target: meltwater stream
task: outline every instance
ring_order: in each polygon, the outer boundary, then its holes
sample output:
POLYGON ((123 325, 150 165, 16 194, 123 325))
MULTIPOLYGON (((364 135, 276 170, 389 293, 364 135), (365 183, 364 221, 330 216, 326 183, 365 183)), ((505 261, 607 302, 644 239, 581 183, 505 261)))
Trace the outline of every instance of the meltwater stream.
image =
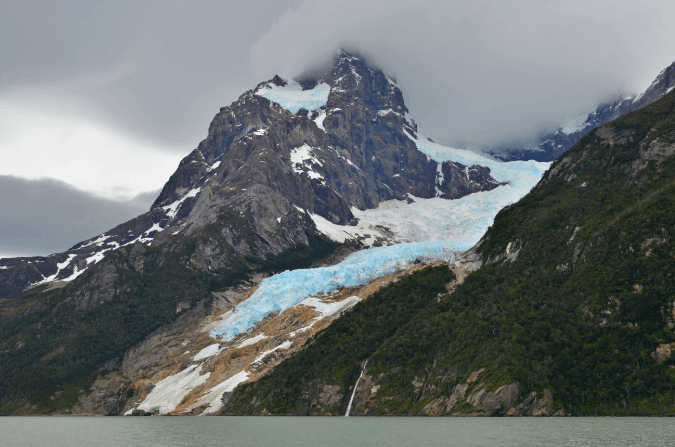
POLYGON ((367 365, 367 360, 365 360, 362 364, 362 369, 359 377, 357 380, 353 390, 346 412, 345 417, 349 417, 354 397, 360 381, 364 373, 365 369, 367 365))

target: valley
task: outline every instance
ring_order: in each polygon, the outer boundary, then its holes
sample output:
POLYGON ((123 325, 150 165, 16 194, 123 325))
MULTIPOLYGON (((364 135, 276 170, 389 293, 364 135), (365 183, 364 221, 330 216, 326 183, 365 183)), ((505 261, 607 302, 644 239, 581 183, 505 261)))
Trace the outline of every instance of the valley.
POLYGON ((560 159, 507 161, 435 143, 418 129, 395 82, 360 56, 341 51, 325 72, 288 81, 277 76, 247 92, 215 116, 205 140, 183 159, 148 212, 60 253, 45 257, 0 259, 0 414, 159 415, 475 415, 495 416, 658 415, 674 413, 674 301, 670 293, 673 164, 674 96, 659 83, 648 103, 595 130, 592 125, 560 159))

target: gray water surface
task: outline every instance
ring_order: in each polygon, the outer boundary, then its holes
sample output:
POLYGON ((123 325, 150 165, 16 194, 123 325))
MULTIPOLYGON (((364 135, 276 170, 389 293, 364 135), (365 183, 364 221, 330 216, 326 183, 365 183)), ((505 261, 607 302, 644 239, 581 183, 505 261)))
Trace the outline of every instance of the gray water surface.
POLYGON ((675 446, 675 419, 671 418, 388 418, 331 417, 327 418, 290 417, 25 417, 0 417, 0 446, 66 446, 70 447, 111 446, 234 446, 238 447, 305 446, 499 446, 675 446))

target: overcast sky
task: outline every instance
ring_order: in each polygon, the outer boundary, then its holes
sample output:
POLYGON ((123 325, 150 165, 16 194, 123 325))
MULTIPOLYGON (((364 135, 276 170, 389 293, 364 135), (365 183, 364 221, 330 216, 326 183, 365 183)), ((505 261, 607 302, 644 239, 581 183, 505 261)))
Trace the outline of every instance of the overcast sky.
POLYGON ((586 0, 454 1, 440 0, 394 1, 335 0, 211 1, 16 1, 0 0, 0 177, 0 256, 59 252, 148 208, 179 162, 205 137, 212 116, 247 90, 277 73, 288 78, 334 53, 341 46, 360 50, 397 79, 411 113, 423 130, 435 140, 461 147, 487 146, 510 140, 530 140, 543 130, 574 118, 615 94, 642 91, 661 70, 675 60, 675 2, 670 0, 616 1, 586 0), (49 203, 62 205, 73 212, 59 215, 49 203))

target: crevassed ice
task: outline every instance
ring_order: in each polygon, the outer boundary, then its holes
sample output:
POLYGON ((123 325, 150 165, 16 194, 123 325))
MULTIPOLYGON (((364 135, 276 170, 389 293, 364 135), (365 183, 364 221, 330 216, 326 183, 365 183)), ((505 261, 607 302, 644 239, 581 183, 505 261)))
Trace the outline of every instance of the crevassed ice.
POLYGON ((325 83, 318 84, 312 89, 303 91, 301 85, 294 81, 289 81, 286 86, 278 86, 272 83, 267 87, 262 88, 254 93, 266 98, 273 102, 277 103, 294 114, 298 112, 302 107, 310 111, 320 108, 326 104, 331 87, 325 83))
MULTIPOLYGON (((488 166, 495 180, 509 183, 494 189, 469 195, 457 200, 445 200, 440 198, 422 199, 411 197, 416 202, 409 205, 389 206, 382 209, 363 211, 353 210, 356 217, 391 226, 400 239, 414 242, 365 250, 354 254, 338 265, 323 268, 287 271, 264 280, 256 292, 247 300, 241 303, 210 332, 212 336, 230 340, 274 312, 282 312, 309 297, 333 292, 342 287, 357 287, 419 262, 429 263, 438 260, 452 262, 456 261, 456 253, 467 250, 476 243, 492 223, 497 212, 505 206, 520 199, 537 183, 550 164, 532 161, 498 162, 469 151, 450 148, 424 140, 411 137, 420 151, 437 162, 453 161, 467 166, 476 165, 488 166)), ((327 231, 334 239, 344 236, 333 223, 329 229, 327 225, 318 225, 320 231, 327 231)), ((354 227, 344 227, 345 231, 354 227)))
POLYGON ((402 244, 386 247, 380 247, 355 253, 338 265, 327 267, 287 271, 263 280, 256 292, 248 299, 240 304, 211 331, 211 336, 231 340, 269 315, 278 311, 282 312, 309 297, 333 292, 342 287, 360 287, 379 277, 388 275, 398 270, 409 267, 419 262, 432 262, 438 260, 455 261, 457 248, 453 242, 427 242, 412 244, 402 244))
MULTIPOLYGON (((359 225, 366 227, 378 224, 389 228, 400 242, 444 241, 452 241, 458 250, 465 251, 475 245, 492 223, 497 213, 504 207, 517 201, 529 192, 549 167, 550 163, 531 161, 500 162, 488 159, 474 152, 447 147, 421 139, 410 137, 415 143, 419 150, 435 161, 440 163, 448 161, 460 163, 466 166, 477 165, 489 167, 494 178, 499 181, 509 183, 491 190, 471 194, 455 200, 448 200, 440 198, 424 199, 409 195, 415 202, 407 205, 404 201, 382 202, 378 208, 364 211, 352 209, 354 216, 359 219, 359 225)), ((336 234, 342 229, 346 231, 355 227, 342 227, 333 225, 332 232, 336 234)))

